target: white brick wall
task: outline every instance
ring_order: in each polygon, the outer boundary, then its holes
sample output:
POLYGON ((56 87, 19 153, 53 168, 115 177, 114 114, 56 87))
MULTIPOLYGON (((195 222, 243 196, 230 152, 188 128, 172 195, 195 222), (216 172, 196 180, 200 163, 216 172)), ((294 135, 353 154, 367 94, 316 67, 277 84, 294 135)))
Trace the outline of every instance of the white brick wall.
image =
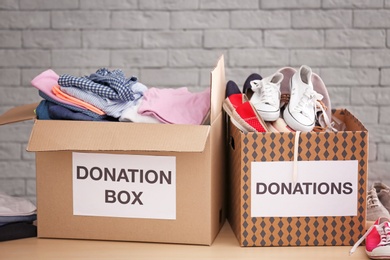
MULTIPOLYGON (((299 66, 306 63, 322 77, 329 90, 333 107, 346 107, 359 117, 370 131, 369 164, 370 182, 381 180, 390 184, 390 85, 390 0, 180 0, 174 1, 158 0, 1 0, 0 5, 0 113, 11 107, 41 100, 35 89, 30 86, 31 79, 42 71, 52 67, 58 74, 66 73, 79 76, 89 74, 102 67, 123 69, 126 75, 137 75, 142 82, 149 86, 172 87, 187 86, 199 91, 209 84, 209 72, 221 54, 225 55, 227 79, 232 79, 241 85, 250 73, 256 72, 266 76, 282 66, 299 66)), ((35 168, 34 155, 25 151, 31 127, 31 121, 0 127, 0 191, 35 199, 35 168)))

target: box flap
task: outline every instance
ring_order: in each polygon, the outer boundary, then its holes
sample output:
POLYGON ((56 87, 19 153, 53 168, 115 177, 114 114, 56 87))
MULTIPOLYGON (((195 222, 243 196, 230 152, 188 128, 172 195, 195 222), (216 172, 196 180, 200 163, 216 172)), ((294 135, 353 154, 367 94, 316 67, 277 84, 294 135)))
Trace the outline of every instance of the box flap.
POLYGON ((4 113, 4 114, 0 115, 0 125, 2 125, 23 121, 30 120, 35 118, 36 116, 34 111, 38 105, 40 103, 32 103, 34 104, 30 104, 16 107, 12 108, 4 113))
POLYGON ((36 152, 45 151, 161 151, 184 152, 202 152, 205 148, 209 134, 210 126, 204 125, 182 125, 160 124, 152 124, 112 122, 77 121, 55 120, 36 120, 32 130, 27 150, 36 152))
POLYGON ((210 78, 211 94, 211 107, 210 120, 211 124, 213 123, 218 116, 222 111, 222 105, 225 98, 226 86, 225 73, 224 60, 224 56, 222 55, 219 59, 217 64, 215 68, 211 72, 210 78))

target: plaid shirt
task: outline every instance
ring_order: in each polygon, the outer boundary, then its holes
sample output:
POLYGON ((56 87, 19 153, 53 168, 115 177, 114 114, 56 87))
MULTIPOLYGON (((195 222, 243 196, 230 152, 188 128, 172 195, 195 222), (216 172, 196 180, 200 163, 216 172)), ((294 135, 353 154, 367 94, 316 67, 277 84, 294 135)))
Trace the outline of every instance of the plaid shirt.
POLYGON ((81 77, 76 77, 66 74, 60 76, 58 80, 58 84, 62 87, 76 87, 85 90, 90 91, 100 96, 113 100, 132 101, 135 99, 134 94, 132 87, 137 81, 137 77, 132 77, 127 80, 124 74, 121 70, 114 70, 111 72, 105 68, 101 68, 94 73, 89 76, 81 77))

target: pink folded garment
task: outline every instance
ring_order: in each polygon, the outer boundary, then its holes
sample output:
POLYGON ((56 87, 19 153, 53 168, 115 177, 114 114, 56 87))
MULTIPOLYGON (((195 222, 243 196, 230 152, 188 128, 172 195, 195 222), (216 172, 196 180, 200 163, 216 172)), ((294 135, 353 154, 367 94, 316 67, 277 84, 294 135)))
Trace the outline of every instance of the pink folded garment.
POLYGON ((52 91, 53 86, 58 85, 58 83, 59 75, 54 72, 53 70, 49 69, 45 71, 36 76, 31 82, 32 85, 36 88, 41 91, 54 100, 55 100, 63 104, 65 104, 73 106, 84 109, 84 108, 78 105, 65 100, 61 99, 55 95, 52 91))
POLYGON ((210 108, 210 88, 198 93, 190 93, 186 87, 176 89, 172 88, 151 88, 145 91, 143 99, 137 112, 143 115, 152 116, 164 123, 175 124, 186 124, 197 125, 201 124, 207 115, 210 108))

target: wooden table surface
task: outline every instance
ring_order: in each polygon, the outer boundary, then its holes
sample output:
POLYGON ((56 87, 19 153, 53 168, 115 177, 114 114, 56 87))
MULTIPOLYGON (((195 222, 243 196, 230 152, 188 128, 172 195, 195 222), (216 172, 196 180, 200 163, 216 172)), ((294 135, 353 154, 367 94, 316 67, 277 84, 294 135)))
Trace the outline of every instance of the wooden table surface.
POLYGON ((369 259, 365 253, 364 247, 360 246, 352 256, 349 256, 349 250, 352 248, 348 246, 288 247, 264 247, 248 248, 240 247, 227 221, 212 246, 185 245, 131 242, 99 241, 83 240, 29 238, 3 242, 0 242, 0 260, 24 259, 28 260, 41 259, 39 260, 51 259, 108 259, 112 260, 119 259, 157 259, 161 260, 166 259, 221 259, 225 260, 232 259, 314 259, 318 260, 323 259, 329 259, 333 260, 342 259, 369 259))

